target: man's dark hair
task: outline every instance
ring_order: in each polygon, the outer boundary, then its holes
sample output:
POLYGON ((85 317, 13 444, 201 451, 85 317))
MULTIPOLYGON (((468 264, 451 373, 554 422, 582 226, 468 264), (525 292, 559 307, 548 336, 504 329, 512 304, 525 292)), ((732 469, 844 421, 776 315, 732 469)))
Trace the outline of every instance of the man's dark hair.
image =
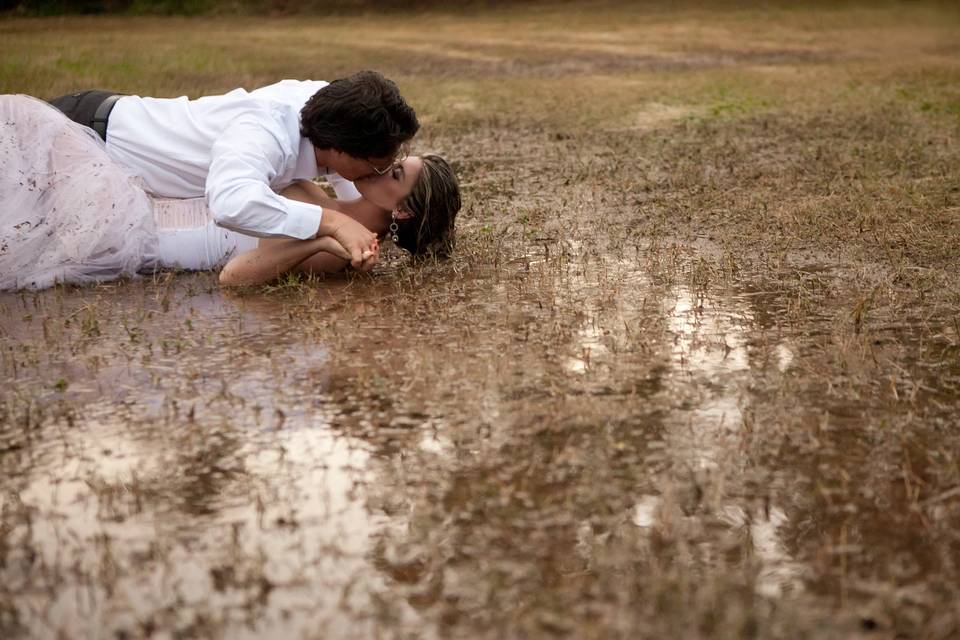
POLYGON ((349 77, 335 80, 315 93, 307 102, 301 111, 301 132, 317 148, 338 150, 358 158, 381 158, 393 156, 401 145, 415 135, 420 126, 414 110, 401 96, 395 83, 374 71, 362 71, 349 77))

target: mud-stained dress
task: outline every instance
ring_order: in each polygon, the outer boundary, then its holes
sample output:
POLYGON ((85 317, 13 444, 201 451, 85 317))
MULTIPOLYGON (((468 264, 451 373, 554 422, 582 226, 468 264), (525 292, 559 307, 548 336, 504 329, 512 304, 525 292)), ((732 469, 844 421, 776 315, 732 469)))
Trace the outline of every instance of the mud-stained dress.
POLYGON ((256 247, 257 239, 216 227, 203 199, 185 200, 155 200, 147 194, 138 178, 108 157, 102 140, 92 130, 72 122, 56 109, 29 96, 1 95, 0 100, 0 290, 41 289, 57 283, 84 284, 107 281, 168 268, 200 270, 220 268, 233 254, 256 247))

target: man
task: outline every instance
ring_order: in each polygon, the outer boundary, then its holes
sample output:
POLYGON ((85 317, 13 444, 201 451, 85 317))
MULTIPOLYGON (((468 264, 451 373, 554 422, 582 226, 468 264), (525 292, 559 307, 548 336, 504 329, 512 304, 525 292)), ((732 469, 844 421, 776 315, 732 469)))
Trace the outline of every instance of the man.
POLYGON ((108 156, 142 176, 149 192, 159 197, 188 198, 205 196, 216 224, 251 236, 307 239, 330 234, 344 247, 354 267, 360 268, 376 236, 340 211, 283 198, 276 193, 293 182, 325 175, 342 200, 360 197, 351 181, 390 171, 402 157, 402 149, 420 128, 414 110, 405 102, 394 83, 376 72, 366 71, 331 82, 285 80, 250 92, 240 89, 221 95, 190 100, 186 97, 163 99, 116 95, 108 92, 90 91, 64 96, 50 101, 71 119, 95 130, 106 142, 108 156))

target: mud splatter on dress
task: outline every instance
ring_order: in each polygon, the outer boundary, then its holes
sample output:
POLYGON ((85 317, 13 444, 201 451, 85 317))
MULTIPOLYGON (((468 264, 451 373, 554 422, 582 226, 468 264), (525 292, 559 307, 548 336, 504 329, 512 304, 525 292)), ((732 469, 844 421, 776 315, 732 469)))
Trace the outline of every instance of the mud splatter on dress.
POLYGON ((203 199, 183 200, 156 200, 146 193, 139 179, 107 156, 103 143, 94 131, 72 122, 48 104, 27 96, 5 95, 0 96, 0 290, 41 289, 57 283, 86 284, 107 281, 168 268, 202 270, 219 268, 235 253, 254 248, 258 239, 216 227, 203 199))

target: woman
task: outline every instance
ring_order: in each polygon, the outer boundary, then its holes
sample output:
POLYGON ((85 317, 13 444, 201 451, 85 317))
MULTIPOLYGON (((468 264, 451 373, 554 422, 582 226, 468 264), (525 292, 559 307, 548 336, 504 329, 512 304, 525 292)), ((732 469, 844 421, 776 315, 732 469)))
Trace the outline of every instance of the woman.
MULTIPOLYGON (((455 216, 462 204, 455 175, 447 162, 439 156, 408 157, 386 174, 361 178, 354 183, 363 198, 352 202, 335 201, 328 197, 319 186, 311 182, 296 182, 282 192, 285 197, 336 208, 359 221, 381 238, 387 235, 399 246, 415 256, 431 255, 443 258, 449 256, 453 249, 455 216)), ((304 273, 336 272, 345 268, 349 261, 336 256, 333 238, 325 237, 306 241, 287 239, 260 239, 256 249, 239 254, 230 260, 219 275, 221 284, 255 284, 267 281, 292 270, 304 273)))
MULTIPOLYGON (((344 249, 330 235, 313 240, 259 239, 237 234, 214 225, 202 200, 152 200, 130 174, 107 157, 100 139, 90 130, 74 123, 46 103, 24 96, 0 96, 0 245, 0 290, 49 287, 57 282, 79 284, 105 281, 164 268, 215 269, 225 265, 220 278, 224 284, 258 284, 292 271, 311 273, 335 271, 345 268, 344 249)), ((387 174, 359 181, 357 188, 364 197, 354 202, 336 202, 336 207, 382 235, 395 223, 395 242, 415 255, 448 255, 452 248, 454 222, 460 203, 458 184, 448 164, 439 156, 409 157, 387 174)), ((282 192, 285 196, 328 206, 335 202, 313 183, 297 182, 282 192)), ((365 264, 375 263, 377 255, 371 255, 365 264)))

